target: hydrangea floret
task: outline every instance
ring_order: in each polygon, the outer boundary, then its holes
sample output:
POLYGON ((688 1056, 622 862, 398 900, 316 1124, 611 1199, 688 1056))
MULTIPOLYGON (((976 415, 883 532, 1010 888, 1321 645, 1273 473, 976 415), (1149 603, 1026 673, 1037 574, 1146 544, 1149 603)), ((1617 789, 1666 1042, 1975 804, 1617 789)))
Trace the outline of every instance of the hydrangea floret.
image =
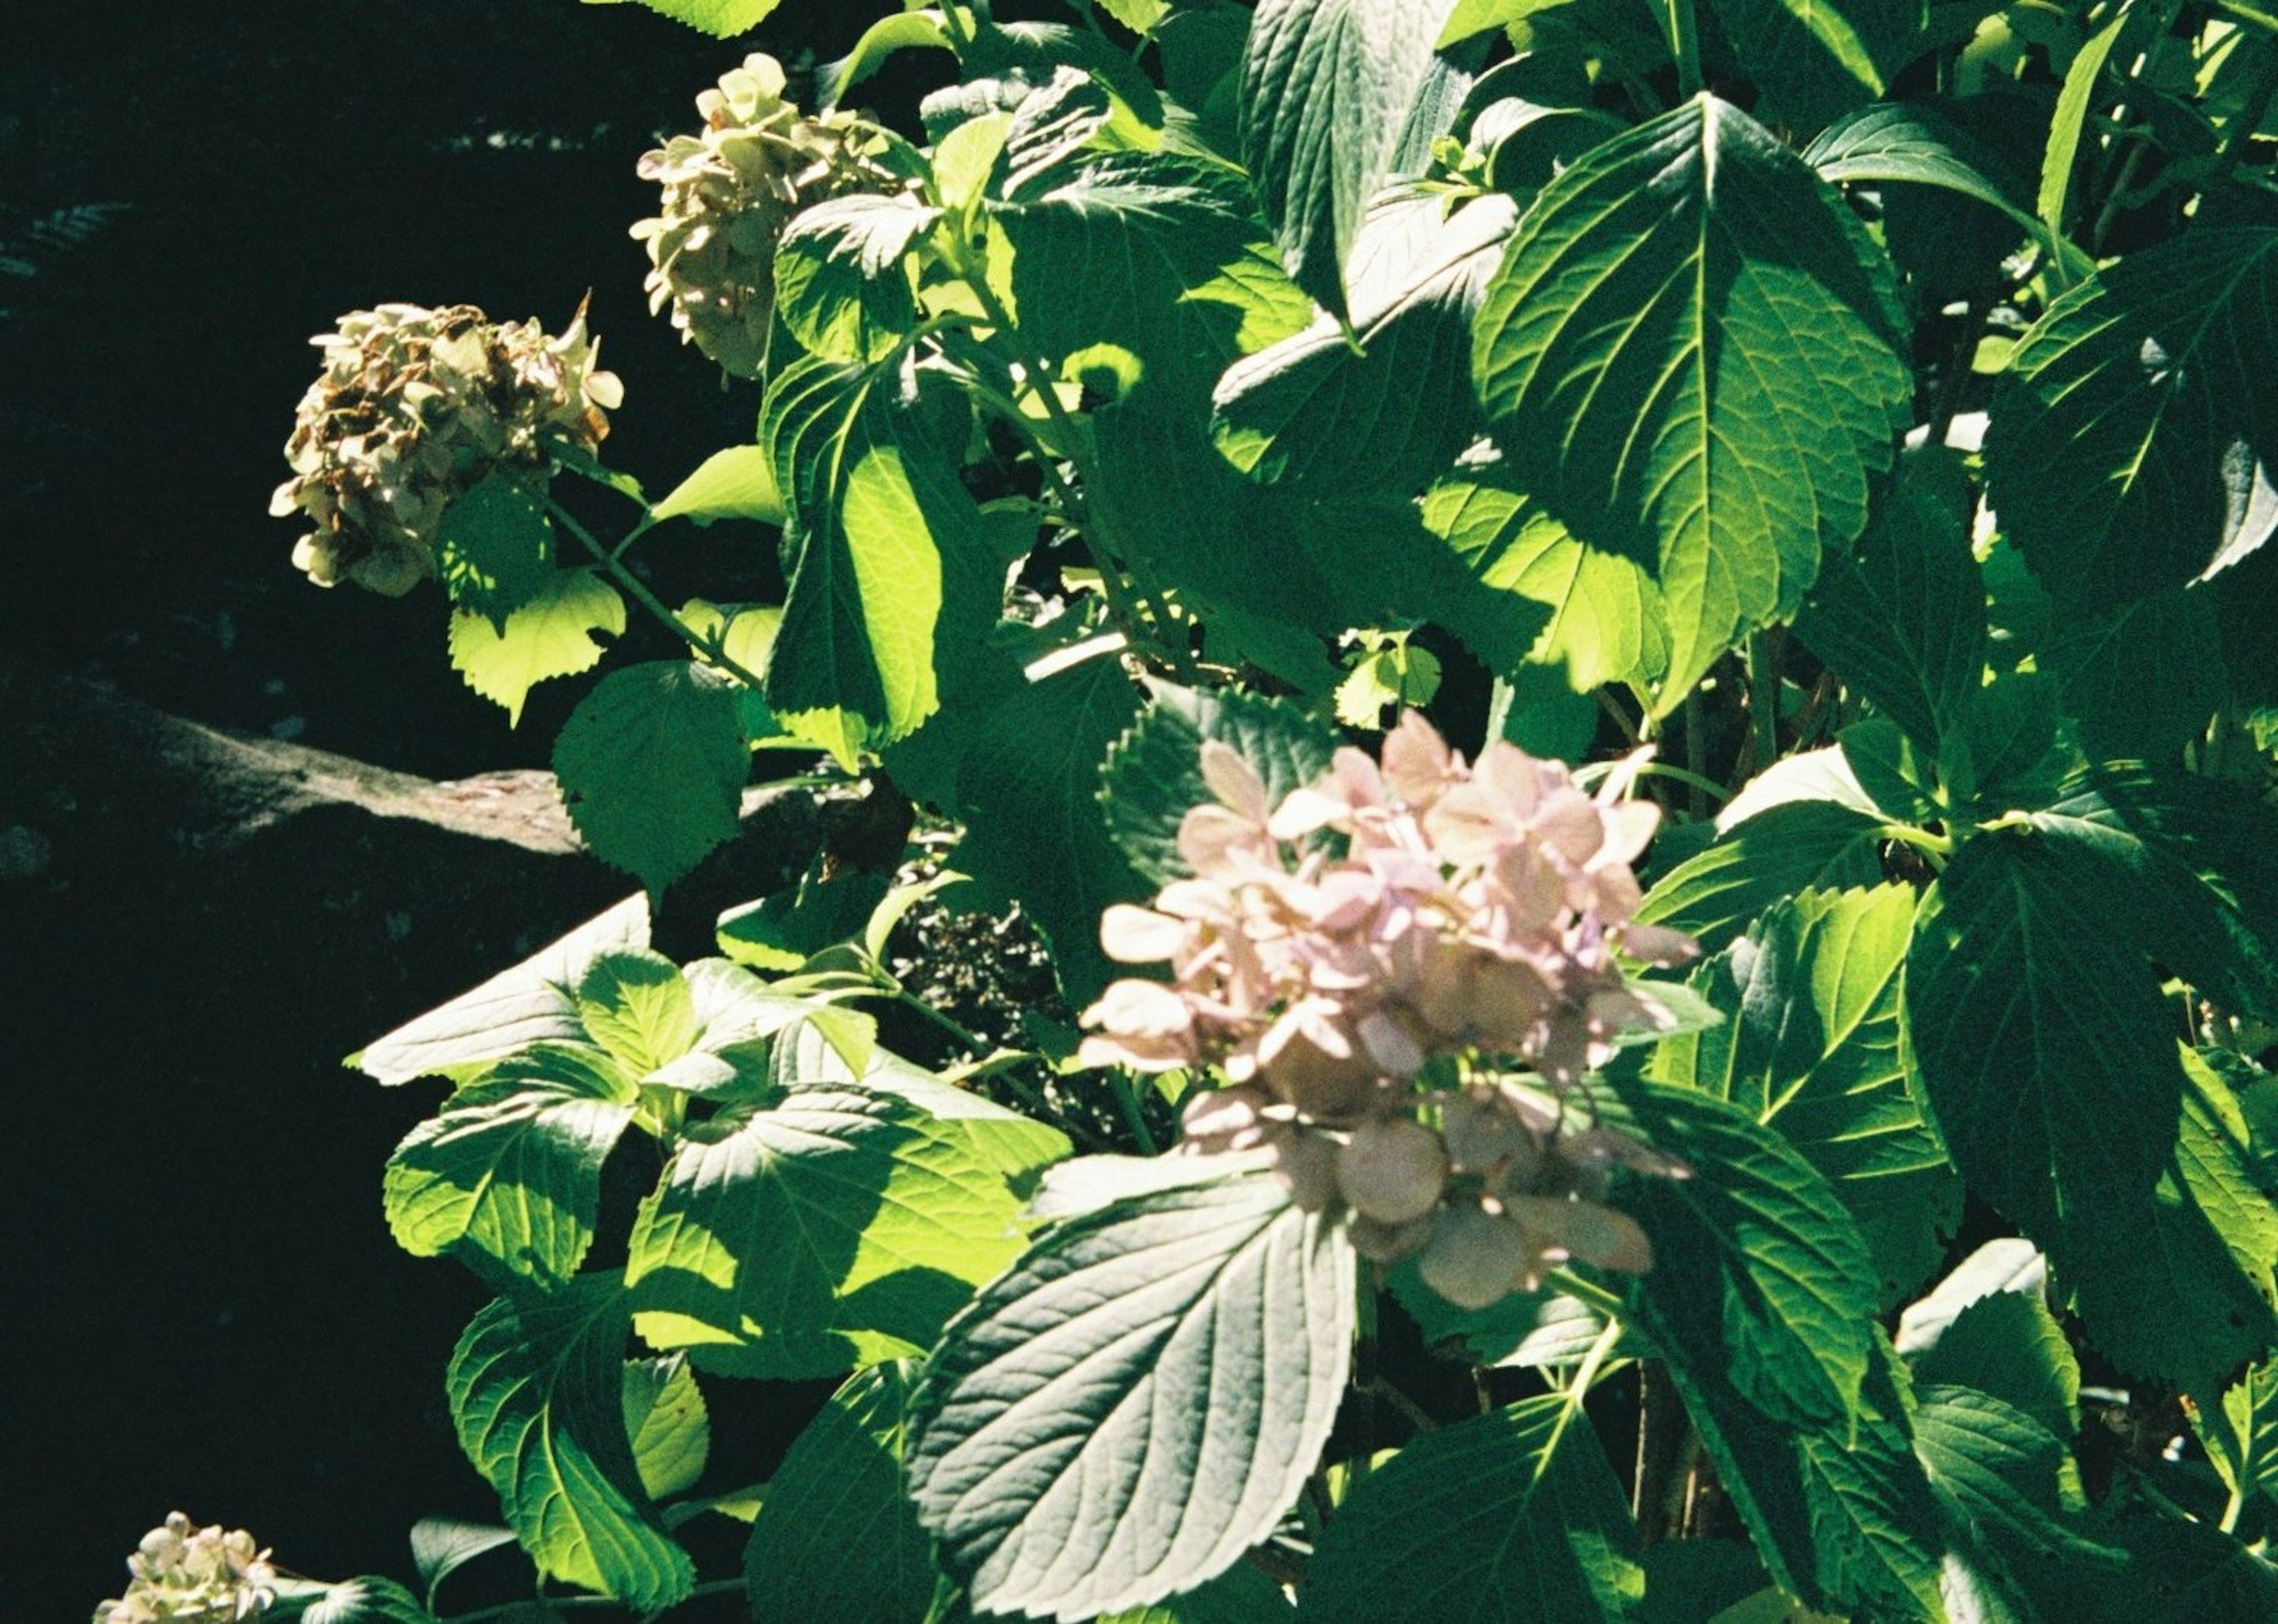
POLYGON ((276 490, 270 509, 275 516, 304 515, 315 528, 295 545, 293 561, 320 586, 347 579, 382 594, 398 596, 437 573, 436 545, 444 514, 459 497, 499 468, 516 469, 542 484, 551 474, 550 444, 558 439, 591 453, 608 431, 606 413, 622 404, 622 385, 615 375, 596 369, 597 342, 586 332, 583 305, 563 333, 549 336, 536 321, 495 324, 473 305, 432 309, 393 302, 341 316, 336 331, 311 339, 323 352, 323 372, 302 400, 285 453, 294 474, 276 490))
POLYGON ((645 283, 653 315, 670 307, 672 324, 729 375, 756 379, 763 371, 774 303, 776 248, 792 217, 812 204, 857 191, 891 191, 898 179, 875 161, 870 141, 852 118, 836 113, 811 118, 784 97, 785 74, 774 57, 755 52, 696 99, 705 126, 642 155, 637 173, 661 187, 661 213, 631 227, 652 262, 645 283))
POLYGON ((1639 964, 1678 964, 1698 953, 1691 938, 1633 919, 1642 894, 1631 866, 1655 831, 1658 807, 1625 797, 1644 752, 1615 766, 1593 795, 1563 766, 1496 741, 1470 765, 1413 711, 1387 736, 1380 761, 1347 746, 1322 777, 1273 803, 1257 772, 1223 743, 1204 743, 1200 766, 1213 799, 1184 814, 1177 847, 1192 876, 1165 886, 1152 907, 1112 906, 1102 919, 1103 947, 1123 964, 1169 963, 1171 980, 1118 980, 1086 1014, 1082 1061, 1152 1071, 1213 1066, 1235 1086, 1195 1095, 1185 1110, 1186 1147, 1201 1152, 1269 1147, 1300 1206, 1348 1209, 1356 1247, 1383 1262, 1416 1254, 1426 1282, 1454 1303, 1475 1308, 1539 1285, 1545 1270, 1571 1258, 1630 1272, 1650 1267, 1650 1247, 1633 1220, 1601 1202, 1613 1163, 1663 1173, 1680 1170, 1644 1146, 1588 1123, 1563 1095, 1612 1055, 1619 1032, 1666 1027, 1669 1015, 1626 979, 1618 954, 1639 964), (1453 1057, 1462 1087, 1419 1090, 1418 1078, 1436 1057, 1453 1057))
POLYGON ((240 1624, 264 1613, 276 1599, 278 1574, 264 1551, 245 1530, 225 1531, 219 1525, 195 1529, 187 1514, 176 1512, 142 1538, 135 1553, 126 1560, 131 1580, 124 1597, 102 1603, 94 1613, 93 1624, 240 1624))

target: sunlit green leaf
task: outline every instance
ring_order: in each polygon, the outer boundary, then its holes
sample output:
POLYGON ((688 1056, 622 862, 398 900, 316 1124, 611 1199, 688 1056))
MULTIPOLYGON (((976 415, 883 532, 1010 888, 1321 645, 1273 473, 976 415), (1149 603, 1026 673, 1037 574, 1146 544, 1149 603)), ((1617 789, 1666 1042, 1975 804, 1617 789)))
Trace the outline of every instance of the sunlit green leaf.
POLYGON ((1766 92, 1766 104, 1784 123, 1803 130, 1816 129, 1840 112, 1880 95, 1892 75, 1923 49, 1925 15, 1922 0, 1712 0, 1712 10, 1747 72, 1766 92))
POLYGON ((753 29, 776 10, 781 0, 639 0, 639 4, 715 38, 727 39, 753 29))
POLYGON ((555 570, 544 588, 509 611, 501 626, 477 609, 455 610, 448 632, 449 660, 471 690, 507 709, 510 725, 516 723, 529 690, 541 681, 585 672, 600 660, 608 646, 596 635, 613 639, 625 632, 626 614, 623 598, 593 569, 555 570))
POLYGON ((1884 877, 1878 852, 1880 820, 1853 806, 1823 799, 1802 799, 1772 806, 1724 830, 1711 845, 1671 869, 1649 890, 1637 916, 1640 919, 1686 931, 1710 951, 1719 950, 1772 904, 1808 888, 1836 890, 1878 884, 1884 877))
POLYGON ((443 515, 435 537, 436 566, 455 605, 482 615, 503 635, 512 611, 551 595, 556 578, 554 531, 542 507, 524 484, 509 472, 492 473, 451 503, 443 515))
POLYGON ((1669 710, 1742 630, 1793 614, 1827 548, 1845 548, 1864 530, 1873 484, 1889 467, 1911 402, 1911 380, 1892 344, 1900 327, 1887 263, 1831 190, 1745 113, 1706 95, 1592 151, 1547 188, 1523 221, 1479 321, 1473 370, 1494 431, 1520 482, 1583 542, 1625 552, 1657 574, 1673 639, 1670 673, 1656 709, 1669 710))
POLYGON ((654 506, 650 516, 654 522, 683 516, 701 526, 723 517, 749 519, 781 525, 785 515, 771 454, 766 447, 753 445, 728 447, 715 453, 654 506))
POLYGON ((659 660, 622 668, 604 678, 571 714, 555 742, 553 762, 570 818, 595 856, 635 875, 657 893, 694 868, 714 848, 734 837, 750 764, 733 685, 702 665, 659 660))
POLYGON ((624 1371, 623 1404, 625 1428, 640 1482, 649 1497, 661 1500, 685 1492, 701 1477, 708 1455, 712 1430, 703 1395, 684 1357, 629 1361, 624 1371))
POLYGON ((862 193, 824 201, 799 213, 784 232, 774 263, 777 313, 801 343, 817 356, 837 362, 877 362, 891 355, 915 330, 915 294, 906 258, 914 242, 931 227, 940 212, 904 195, 862 193))
POLYGON ((684 1055, 696 1041, 700 1027, 696 1008, 680 969, 661 955, 645 949, 627 948, 606 951, 589 964, 577 988, 581 1019, 593 1040, 639 1075, 653 1071, 684 1055))
POLYGON ((1355 1258, 1333 1221, 1296 1209, 1272 1172, 1255 1168, 1219 1179, 1129 1198, 1051 1227, 954 1322, 927 1367, 911 1439, 907 1474, 921 1518, 980 1609, 1021 1609, 1074 1620, 1185 1590, 1226 1569, 1271 1530, 1315 1465, 1345 1385, 1354 1314, 1355 1258))

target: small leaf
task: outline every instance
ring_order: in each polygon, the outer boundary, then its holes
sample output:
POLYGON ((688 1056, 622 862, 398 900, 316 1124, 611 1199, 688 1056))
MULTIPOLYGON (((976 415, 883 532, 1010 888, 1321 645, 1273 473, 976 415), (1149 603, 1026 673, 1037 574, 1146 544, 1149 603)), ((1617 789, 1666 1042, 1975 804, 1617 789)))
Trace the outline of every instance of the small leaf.
POLYGON ((767 447, 756 445, 731 446, 715 453, 654 506, 648 516, 652 523, 683 516, 701 526, 725 518, 749 519, 780 526, 786 515, 777 484, 773 457, 767 447))
POLYGON ((2223 1393, 2219 1406, 2211 1412, 2204 1404, 2192 1407, 2191 1419, 2210 1460, 2228 1487, 2243 1498, 2258 1494, 2278 1505, 2278 1361, 2266 1360, 2250 1369, 2223 1393))
POLYGON ((502 633, 511 612, 547 595, 555 578, 554 531, 543 508, 515 475, 503 471, 491 474, 449 504, 438 527, 435 543, 437 568, 455 605, 484 616, 502 633))
POLYGON ((617 1597, 638 1612, 658 1612, 686 1598, 693 1585, 692 1562, 669 1538, 640 1486, 623 1424, 623 1359, 628 1327, 622 1284, 614 1274, 581 1277, 547 1296, 495 1300, 478 1314, 454 1352, 445 1382, 461 1445, 499 1496, 508 1521, 542 1571, 552 1577, 617 1597))
POLYGON ((684 1357, 628 1361, 623 1379, 624 1424, 641 1485, 651 1498, 661 1500, 685 1492, 701 1478, 708 1453, 712 1430, 703 1395, 684 1357))
POLYGON ((502 626, 477 610, 462 608, 453 613, 447 637, 451 663, 471 690, 508 710, 510 726, 516 723, 529 690, 541 681, 583 673, 599 662, 608 649, 596 635, 613 639, 625 632, 626 613, 623 599, 592 568, 554 571, 544 588, 507 613, 502 626))
MULTIPOLYGON (((432 1614, 405 1587, 386 1577, 363 1576, 331 1585, 300 1611, 290 1614, 302 1624, 436 1624, 432 1614)), ((506 1536, 509 1544, 514 1536, 508 1532, 506 1536)))
POLYGON ((1579 1300, 1552 1290, 1512 1294, 1479 1311, 1458 1308, 1424 1285, 1412 1260, 1404 1260, 1387 1271, 1387 1285, 1400 1304, 1418 1323, 1428 1346, 1435 1351, 1468 1362, 1516 1369, 1575 1364, 1584 1358, 1606 1326, 1602 1315, 1579 1300))
POLYGON ((849 1620, 924 1619, 943 1577, 902 1483, 905 1415, 916 1365, 908 1360, 877 1364, 849 1378, 793 1442, 771 1481, 745 1553, 745 1594, 752 1618, 762 1624, 791 1624, 812 1617, 819 1597, 829 1597, 832 1615, 849 1620), (861 1560, 849 1563, 848 1552, 860 1552, 861 1560))
POLYGON ((1806 889, 1839 889, 1878 884, 1884 878, 1878 852, 1881 820, 1832 800, 1802 799, 1773 806, 1724 828, 1711 845, 1670 870, 1648 892, 1636 916, 1640 920, 1686 931, 1710 951, 1719 950, 1772 904, 1806 889))
POLYGON ((1836 114, 1881 95, 1891 77, 1919 53, 1924 43, 1925 8, 1920 0, 1713 0, 1713 11, 1749 76, 1763 88, 1768 106, 1786 123, 1805 130, 1821 126, 1836 114))
POLYGON ((755 27, 776 10, 781 0, 640 0, 640 4, 717 39, 729 39, 755 27))
POLYGON ((1728 104, 1704 95, 1593 150, 1550 183, 1524 218, 1477 323, 1473 371, 1492 428, 1519 483, 1584 543, 1623 552, 1656 573, 1666 603, 1673 646, 1655 714, 1667 713, 1741 631, 1793 615, 1825 551, 1846 548, 1866 527, 1869 500, 1911 409, 1911 376, 1892 345, 1902 327, 1887 261, 1840 198, 1757 123, 1728 104))
POLYGON ((1051 1228, 953 1323, 929 1362, 916 1402, 907 1470, 919 1515, 980 1609, 1027 1611, 1074 1621, 1189 1590, 1224 1570, 1270 1532, 1311 1471, 1326 1440, 1347 1377, 1356 1281, 1353 1255, 1333 1222, 1296 1208, 1270 1171, 1253 1169, 1214 1182, 1129 1198, 1051 1228))
POLYGON ((2083 44, 2067 69, 2045 145, 2037 202, 2039 217, 2052 233, 2064 235, 2071 215, 2069 198, 2082 136, 2086 131, 2091 103, 2096 98, 2105 65, 2127 19, 2115 14, 2108 23, 2083 44))
POLYGON ((1158 888, 1192 873, 1177 851, 1177 831, 1187 810, 1213 799, 1199 766, 1202 745, 1212 739, 1231 748, 1260 775, 1272 804, 1326 773, 1337 740, 1331 731, 1285 700, 1232 690, 1196 690, 1155 681, 1149 685, 1151 702, 1112 745, 1102 771, 1100 796, 1112 835, 1135 872, 1158 888))
POLYGON ((1435 1624, 1452 1619, 1622 1620, 1645 1593, 1645 1575, 1636 1559, 1636 1532, 1624 1497, 1590 1424, 1562 1394, 1529 1399, 1418 1437, 1357 1483, 1322 1536, 1308 1573, 1299 1618, 1306 1624, 1367 1620, 1390 1624, 1435 1624))
POLYGON ((687 1052, 696 1041, 699 1025, 695 1004, 678 967, 660 955, 643 949, 619 949, 600 954, 588 965, 577 988, 581 1019, 592 1038, 640 1076, 655 1071, 687 1052))
POLYGON ((939 217, 940 212, 904 195, 864 193, 824 201, 797 214, 784 233, 775 257, 776 309, 800 343, 818 356, 838 362, 878 362, 893 354, 916 328, 916 301, 907 257, 913 246, 939 217))
POLYGON ((445 1577, 475 1558, 494 1549, 516 1544, 515 1532, 510 1529, 444 1517, 431 1517, 420 1519, 409 1530, 409 1542, 415 1569, 431 1595, 445 1577))
POLYGON ((488 1259, 498 1269, 478 1269, 503 1286, 517 1277, 548 1289, 575 1275, 593 1237, 598 1213, 600 1167, 634 1115, 638 1086, 597 1049, 547 1042, 510 1057, 452 1097, 440 1115, 415 1128, 389 1159, 384 1186, 386 1216, 396 1242, 415 1255, 430 1256, 457 1249, 470 1265, 488 1259))
POLYGON ((654 895, 683 876, 738 832, 740 797, 751 770, 733 685, 699 664, 658 660, 611 672, 577 706, 555 741, 554 764, 572 821, 598 858, 638 876, 654 895))

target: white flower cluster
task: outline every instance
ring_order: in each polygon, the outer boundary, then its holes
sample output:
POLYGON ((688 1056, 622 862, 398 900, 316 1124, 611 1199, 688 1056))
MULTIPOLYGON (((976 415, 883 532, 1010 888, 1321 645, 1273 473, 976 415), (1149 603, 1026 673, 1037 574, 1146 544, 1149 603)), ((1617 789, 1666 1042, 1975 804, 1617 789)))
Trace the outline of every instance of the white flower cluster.
POLYGON ((645 281, 653 314, 670 306, 674 327, 731 376, 755 379, 763 372, 774 301, 776 248, 792 216, 815 202, 852 192, 891 190, 896 179, 873 161, 852 119, 837 114, 809 118, 784 96, 785 74, 775 58, 755 52, 696 99, 705 128, 644 154, 637 172, 662 187, 661 214, 634 225, 631 235, 644 242, 653 266, 645 281))
POLYGON ((124 1598, 103 1602, 95 1612, 92 1624, 240 1624, 264 1613, 275 1600, 277 1575, 266 1551, 257 1548, 250 1534, 241 1530, 226 1532, 219 1525, 194 1529, 187 1516, 177 1511, 145 1536, 127 1563, 132 1580, 124 1598))
POLYGON ((1203 1150, 1272 1147, 1301 1205, 1349 1207, 1356 1245, 1385 1262, 1419 1251, 1426 1279, 1451 1301, 1476 1307, 1539 1283, 1543 1268, 1571 1258, 1637 1271, 1651 1262, 1644 1235, 1629 1218, 1598 1203, 1609 1161, 1669 1171, 1647 1148, 1578 1125, 1555 1093, 1610 1057, 1617 1031, 1665 1025, 1665 1013, 1629 987, 1614 949, 1644 964, 1679 964, 1698 952, 1690 938, 1632 920, 1641 894, 1630 865, 1657 827, 1657 807, 1622 798, 1641 758, 1622 764, 1592 796, 1563 767, 1496 742, 1469 766, 1419 715, 1410 712, 1387 738, 1380 762, 1343 748, 1325 776, 1273 804, 1258 774, 1227 745, 1205 743, 1201 771, 1215 799, 1186 812, 1177 843, 1194 876, 1165 887, 1152 908, 1111 907, 1101 926, 1106 952, 1124 963, 1169 961, 1171 981, 1120 980, 1085 1016, 1084 1062, 1153 1071, 1215 1065, 1236 1087, 1196 1097, 1187 1109, 1188 1144, 1203 1150), (1499 1075, 1456 1091, 1418 1094, 1413 1081, 1435 1056, 1532 1069, 1550 1092, 1499 1075))
POLYGON ((293 561, 320 586, 347 579, 386 595, 399 595, 436 573, 435 545, 441 518, 451 503, 499 467, 526 469, 534 481, 551 477, 546 440, 554 434, 590 452, 608 431, 605 413, 622 404, 622 385, 615 375, 595 369, 597 345, 585 330, 583 308, 559 338, 547 334, 535 322, 493 324, 476 307, 387 304, 342 316, 337 331, 311 339, 323 350, 323 373, 302 399, 286 454, 294 475, 278 488, 270 508, 277 517, 304 515, 316 527, 295 545, 293 561))

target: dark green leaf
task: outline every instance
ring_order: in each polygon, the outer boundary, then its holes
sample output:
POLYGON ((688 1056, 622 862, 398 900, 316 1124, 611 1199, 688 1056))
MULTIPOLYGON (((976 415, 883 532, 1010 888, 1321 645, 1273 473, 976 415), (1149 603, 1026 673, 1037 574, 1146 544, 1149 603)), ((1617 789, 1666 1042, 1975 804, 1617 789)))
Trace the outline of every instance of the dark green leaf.
POLYGON ((449 660, 471 690, 508 710, 510 726, 516 724, 529 690, 541 681, 582 673, 599 662, 607 650, 596 634, 613 639, 624 632, 627 616, 622 597, 592 568, 554 571, 543 588, 508 613, 501 626, 478 610, 462 608, 453 613, 448 633, 449 660))
POLYGON ((1242 84, 1243 155, 1294 280, 1318 303, 1339 318, 1347 311, 1343 264, 1367 207, 1387 179, 1412 107, 1431 75, 1437 37, 1449 7, 1445 0, 1262 0, 1251 24, 1242 84))
POLYGON ((1883 1302, 1894 1302, 1935 1269, 1945 1248, 1941 1231, 1959 1220, 1959 1193, 1937 1137, 1911 1092, 1900 1039, 1900 980, 1915 903, 1910 889, 1889 885, 1871 891, 1805 892, 1767 911, 1747 934, 1694 972, 1689 984, 1727 1018, 1723 1025, 1663 1041, 1648 1061, 1647 1077, 1707 1090, 1778 1130, 1830 1182, 1874 1250, 1883 1302))
POLYGON ((1911 377, 1892 346, 1901 329, 1886 261, 1839 197, 1760 126, 1730 105, 1705 95, 1594 150, 1548 187, 1524 219, 1479 320, 1473 370, 1491 424, 1520 482, 1583 542, 1624 552, 1655 571, 1666 601, 1672 642, 1670 674, 1655 707, 1665 713, 1742 630, 1793 615, 1826 549, 1846 549, 1865 528, 1874 484, 1889 469, 1911 404, 1911 377))
POLYGON ((2070 618, 2050 640, 2039 663, 2060 685, 2065 712, 2080 720, 2083 742, 2092 757, 2106 759, 2162 760, 2201 732, 2224 698, 2223 663, 2209 654, 2219 644, 2215 595, 2205 586, 2170 586, 2094 615, 2070 618))
POLYGON ((952 861, 973 879, 982 903, 1019 900, 1053 948, 1056 971, 1071 1003, 1081 1006, 1097 996, 1112 973, 1097 942, 1100 914, 1111 902, 1139 900, 1146 891, 1110 835, 1099 794, 1102 764, 1138 710, 1137 690, 1112 652, 1028 682, 990 715, 959 769, 959 799, 967 830, 952 861))
POLYGON ((2019 346, 1994 400, 1984 454, 1991 495, 2005 530, 2059 604, 2078 614, 2109 607, 2200 576, 2225 549, 2233 492, 2226 467, 2243 440, 2260 446, 2278 442, 2278 414, 2266 400, 2269 383, 2256 358, 2278 347, 2278 230, 2200 230, 2132 255, 2052 303, 2019 346))
POLYGON ((1748 73, 1765 91, 1767 105, 1786 125, 1807 130, 1820 127, 1835 115, 1880 95, 1892 77, 1923 49, 1925 18, 1923 0, 1854 0, 1831 4, 1826 0, 1712 0, 1714 12, 1748 73))
POLYGON ((422 1584, 432 1591, 451 1573, 483 1553, 517 1543, 512 1529, 445 1517, 428 1517, 421 1519, 411 1527, 409 1538, 414 1566, 422 1584))
POLYGON ((1897 1345, 1921 1382, 1973 1388, 2023 1412, 2059 1437, 2071 1437, 2078 1424, 2079 1367, 2068 1340, 2046 1304, 2046 1265, 2030 1242, 2008 1238, 1987 1243, 1902 1315, 1897 1345))
POLYGON ((638 1086, 602 1052, 581 1046, 543 1042, 501 1062, 482 1079, 459 1091, 439 1115, 416 1127, 390 1158, 384 1183, 386 1214, 397 1243, 417 1256, 457 1250, 473 1266, 486 1259, 497 1267, 478 1269, 501 1285, 516 1277, 549 1288, 575 1274, 594 1235, 601 1164, 631 1120, 638 1086))
POLYGON ((1465 1362, 1515 1368, 1571 1365, 1583 1359, 1605 1327, 1603 1316, 1578 1299, 1548 1288, 1540 1292, 1515 1293, 1478 1311, 1456 1308, 1424 1285, 1412 1259, 1395 1265, 1387 1272, 1387 1285, 1400 1304, 1418 1323, 1427 1345, 1435 1351, 1465 1362))
POLYGON ((735 1109, 687 1133, 659 1189, 643 1203, 631 1239, 625 1285, 642 1336, 653 1347, 688 1349, 700 1369, 776 1378, 829 1376, 926 1347, 971 1291, 1019 1252, 1018 1204, 1002 1174, 975 1155, 964 1132, 889 1092, 837 1082, 797 1085, 771 1108, 735 1109))
POLYGON ((622 1281, 615 1274, 581 1277, 547 1296, 495 1300, 477 1315, 454 1352, 445 1381, 459 1439, 470 1459, 498 1493, 508 1521, 544 1574, 615 1597, 638 1612, 656 1612, 684 1600, 694 1582, 691 1559, 669 1538, 640 1486, 623 1422, 623 1369, 628 1324, 622 1281))
POLYGON ((797 214, 782 234, 774 264, 777 312, 799 342, 816 355, 836 362, 874 362, 890 356, 909 336, 917 324, 914 290, 906 259, 912 247, 932 225, 940 212, 905 195, 863 194, 827 200, 797 214))
POLYGON ((1365 1620, 1391 1624, 1516 1620, 1625 1620, 1644 1592, 1645 1575, 1636 1559, 1636 1533, 1623 1492, 1590 1424, 1562 1394, 1530 1399, 1418 1437, 1360 1482, 1330 1522, 1316 1550, 1297 1615, 1302 1624, 1365 1620))
POLYGON ((1254 1168, 1223 1178, 1130 1198, 1053 1226, 959 1316, 929 1361, 917 1403, 907 1469, 921 1519, 940 1541, 944 1565, 968 1582, 975 1606, 1079 1620, 1188 1590, 1222 1571, 1271 1531, 1311 1469, 1329 1431, 1347 1376, 1356 1287, 1354 1256, 1334 1223, 1296 1208, 1270 1171, 1254 1168))
POLYGON ((1101 795, 1109 829, 1135 873, 1156 888, 1191 874, 1177 850, 1177 831, 1187 810, 1212 799, 1200 773, 1200 752, 1204 741, 1215 740, 1232 748, 1259 774, 1273 804, 1327 772, 1337 739, 1334 733, 1287 701, 1232 690, 1196 690, 1157 682, 1150 684, 1151 702, 1114 744, 1103 768, 1101 795))
POLYGON ((1808 888, 1839 889, 1878 884, 1884 877, 1878 854, 1882 820, 1853 806, 1830 800, 1803 799, 1774 805, 1724 829, 1710 846, 1670 870, 1649 890, 1637 918, 1690 933, 1709 951, 1719 950, 1774 903, 1808 888))
POLYGON ((452 502, 442 516, 435 538, 436 565, 455 606, 483 615, 502 636, 512 611, 549 595, 560 573, 555 568, 554 530, 540 503, 516 476, 501 470, 491 474, 452 502))
POLYGON ((611 672, 578 705, 557 737, 552 759, 571 820, 596 857, 635 874, 654 895, 694 868, 714 848, 734 837, 750 764, 733 684, 699 664, 658 660, 611 672))
POLYGON ((905 1414, 916 1366, 908 1360, 880 1363, 848 1379, 795 1440, 772 1477, 745 1554, 745 1593, 752 1618, 760 1624, 804 1624, 825 1597, 835 1619, 883 1624, 925 1618, 942 1576, 902 1483, 905 1414))

